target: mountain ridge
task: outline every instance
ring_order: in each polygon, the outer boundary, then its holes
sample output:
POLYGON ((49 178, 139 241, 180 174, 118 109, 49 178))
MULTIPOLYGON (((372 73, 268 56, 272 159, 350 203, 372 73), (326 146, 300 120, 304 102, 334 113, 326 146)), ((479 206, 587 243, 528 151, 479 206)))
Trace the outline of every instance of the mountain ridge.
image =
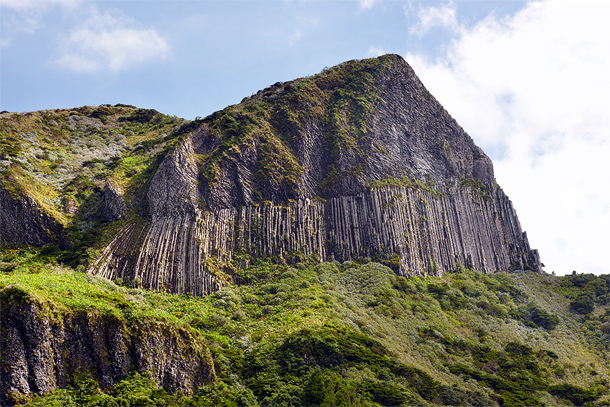
POLYGON ((607 276, 578 275, 558 277, 543 273, 537 250, 532 250, 509 198, 495 182, 492 162, 426 90, 403 58, 392 56, 347 62, 313 76, 271 86, 206 118, 189 121, 122 104, 0 115, 0 403, 34 405, 207 405, 288 406, 310 405, 431 406, 607 405, 609 384, 610 280, 607 276))
MULTIPOLYGON (((492 162, 428 92, 407 63, 395 54, 373 59, 349 61, 312 76, 270 86, 238 104, 191 122, 162 115, 155 111, 120 105, 3 117, 10 135, 5 143, 2 184, 5 191, 24 189, 33 196, 54 227, 33 223, 36 244, 56 243, 64 250, 80 246, 87 254, 86 268, 93 274, 157 289, 206 295, 232 280, 233 270, 265 257, 288 264, 306 259, 347 261, 365 257, 381 260, 402 275, 440 274, 465 267, 489 272, 512 269, 541 270, 538 252, 530 248, 511 203, 495 182, 492 162), (37 117, 31 126, 41 123, 40 130, 19 133, 19 121, 28 122, 28 115, 37 117), (92 156, 88 161, 62 151, 60 144, 92 156), (30 143, 29 151, 13 154, 20 138, 30 143)), ((8 199, 6 192, 0 207, 15 207, 23 216, 0 210, 3 241, 24 242, 13 219, 38 219, 8 199)))

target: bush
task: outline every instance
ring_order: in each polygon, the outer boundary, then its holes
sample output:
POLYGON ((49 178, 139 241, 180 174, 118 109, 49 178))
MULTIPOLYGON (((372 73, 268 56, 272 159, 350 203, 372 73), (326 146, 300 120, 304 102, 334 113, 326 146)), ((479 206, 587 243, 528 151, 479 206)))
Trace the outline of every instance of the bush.
POLYGON ((193 398, 195 402, 194 405, 204 407, 208 406, 213 407, 213 406, 242 407, 258 407, 258 403, 256 398, 250 389, 236 386, 230 386, 220 380, 219 382, 213 383, 207 386, 201 387, 197 390, 193 398))
POLYGON ((570 308, 575 312, 581 314, 590 314, 594 309, 594 302, 593 297, 587 293, 583 293, 578 295, 575 299, 570 302, 570 308))
POLYGON ((587 292, 596 297, 601 296, 608 293, 610 290, 605 279, 599 278, 589 281, 584 287, 583 291, 587 292))
POLYGON ((356 382, 343 378, 338 372, 323 371, 316 369, 310 375, 304 387, 302 400, 303 405, 320 406, 360 406, 364 404, 364 398, 362 389, 356 382))
POLYGON ((528 306, 529 319, 538 326, 548 330, 552 330, 560 323, 559 318, 555 315, 551 314, 534 304, 530 304, 529 308, 528 306))
POLYGON ((392 384, 383 382, 366 383, 366 390, 371 394, 373 401, 374 401, 384 406, 397 406, 407 402, 410 399, 409 394, 406 390, 392 384))
POLYGON ((600 392, 595 389, 585 389, 578 386, 566 383, 550 386, 548 392, 553 395, 560 398, 571 401, 573 403, 578 406, 595 401, 595 400, 601 396, 600 392))
MULTIPOLYGON (((112 392, 106 393, 100 389, 98 383, 86 374, 81 374, 71 379, 66 388, 41 396, 35 395, 24 405, 28 407, 41 406, 115 406, 130 407, 149 406, 153 407, 170 406, 181 406, 187 404, 190 400, 178 394, 173 396, 162 389, 158 389, 153 381, 147 375, 136 372, 131 374, 124 380, 116 384, 112 392)), ((256 404, 242 404, 249 406, 256 406, 256 404)), ((200 403, 196 405, 206 405, 200 403)))

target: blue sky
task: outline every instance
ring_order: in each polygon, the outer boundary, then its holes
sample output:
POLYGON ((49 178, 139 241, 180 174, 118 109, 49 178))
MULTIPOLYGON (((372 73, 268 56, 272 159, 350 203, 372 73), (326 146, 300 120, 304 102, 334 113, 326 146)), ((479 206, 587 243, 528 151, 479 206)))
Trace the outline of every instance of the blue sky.
MULTIPOLYGON (((405 55, 408 51, 436 55, 446 47, 451 34, 441 29, 433 29, 428 36, 411 31, 419 22, 418 13, 425 7, 445 4, 440 2, 368 1, 252 1, 142 0, 120 1, 53 0, 2 0, 2 110, 25 111, 49 108, 122 103, 152 108, 189 119, 206 115, 240 101, 244 97, 280 80, 289 80, 313 73, 347 60, 376 56, 379 50, 405 55)), ((457 18, 474 23, 492 12, 500 14, 513 13, 525 2, 508 1, 498 2, 456 2, 457 18)))
POLYGON ((90 105, 127 103, 190 119, 212 113, 274 83, 316 73, 345 60, 371 57, 386 53, 400 53, 413 67, 427 87, 494 161, 497 180, 512 200, 533 247, 539 248, 548 272, 610 272, 604 255, 610 241, 610 197, 606 179, 610 173, 610 101, 610 29, 605 19, 610 9, 610 2, 599 0, 484 1, 358 0, 349 1, 297 0, 237 1, 171 0, 0 0, 0 110, 22 111, 90 105))

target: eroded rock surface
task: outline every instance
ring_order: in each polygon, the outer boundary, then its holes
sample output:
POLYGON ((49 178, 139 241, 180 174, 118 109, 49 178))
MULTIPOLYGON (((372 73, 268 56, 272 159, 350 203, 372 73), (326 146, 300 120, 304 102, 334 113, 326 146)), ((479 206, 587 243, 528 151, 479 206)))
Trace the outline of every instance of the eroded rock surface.
POLYGON ((170 392, 179 391, 189 394, 195 389, 215 379, 214 367, 206 342, 185 329, 156 322, 133 322, 128 326, 125 320, 111 314, 104 315, 94 311, 67 312, 55 309, 47 303, 30 297, 17 286, 7 286, 0 293, 0 405, 12 404, 18 396, 33 393, 43 394, 66 386, 68 380, 76 373, 88 372, 104 389, 111 389, 114 384, 125 378, 131 370, 146 371, 155 382, 170 392))
POLYGON ((246 100, 202 120, 162 162, 148 191, 149 222, 145 225, 128 224, 91 268, 91 272, 107 277, 141 282, 145 287, 204 295, 214 291, 223 283, 222 265, 246 257, 262 257, 281 262, 294 262, 313 257, 319 260, 353 260, 364 256, 382 260, 404 275, 440 274, 465 267, 489 272, 512 269, 542 270, 537 251, 531 249, 509 199, 496 184, 491 161, 426 89, 401 57, 389 55, 374 60, 352 61, 309 78, 275 85, 246 100))
POLYGON ((39 246, 52 242, 58 238, 62 230, 62 226, 53 218, 43 211, 35 201, 31 197, 17 192, 11 193, 0 185, 0 242, 18 243, 39 246))
POLYGON ((103 200, 101 211, 102 216, 108 221, 111 222, 124 219, 128 209, 124 196, 122 191, 115 181, 107 179, 105 184, 103 200))

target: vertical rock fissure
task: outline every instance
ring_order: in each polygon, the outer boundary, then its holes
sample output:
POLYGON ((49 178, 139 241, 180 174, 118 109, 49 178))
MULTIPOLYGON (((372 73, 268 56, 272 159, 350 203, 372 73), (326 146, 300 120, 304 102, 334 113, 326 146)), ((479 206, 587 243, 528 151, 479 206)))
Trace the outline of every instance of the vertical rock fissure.
MULTIPOLYGON (((354 196, 342 196, 319 202, 304 199, 282 206, 270 204, 199 212, 177 218, 153 218, 146 227, 133 272, 134 278, 139 277, 144 285, 152 288, 203 295, 213 292, 223 282, 216 274, 239 253, 286 262, 295 261, 295 254, 301 253, 303 259, 312 255, 321 260, 348 260, 376 256, 385 261, 398 256, 397 272, 404 275, 440 274, 457 269, 459 265, 487 272, 507 270, 531 251, 523 237, 510 202, 502 193, 496 193, 490 201, 477 198, 473 193, 455 186, 445 188, 439 196, 405 187, 373 189, 354 196), (494 216, 501 211, 505 216, 494 216)), ((111 278, 124 274, 118 250, 124 242, 134 240, 135 226, 128 224, 95 264, 98 275, 111 278)))

